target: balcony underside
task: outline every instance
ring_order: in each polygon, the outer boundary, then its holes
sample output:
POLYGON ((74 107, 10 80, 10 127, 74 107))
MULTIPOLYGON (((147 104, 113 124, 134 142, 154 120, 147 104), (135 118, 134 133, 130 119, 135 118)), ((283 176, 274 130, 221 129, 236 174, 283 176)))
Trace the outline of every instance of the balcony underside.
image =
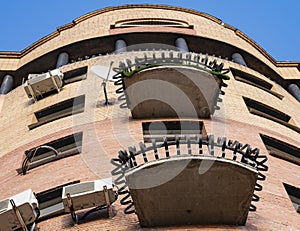
POLYGON ((179 157, 173 157, 145 163, 138 167, 128 170, 125 175, 127 184, 131 195, 138 218, 142 227, 169 226, 175 225, 198 224, 214 224, 245 225, 258 174, 257 170, 238 162, 227 159, 208 156, 196 156, 184 155, 179 157))
POLYGON ((130 77, 124 78, 124 82, 128 104, 133 118, 167 118, 165 117, 178 118, 186 117, 193 118, 208 118, 213 114, 220 89, 221 80, 220 80, 209 73, 193 67, 175 66, 158 66, 143 70, 134 74, 130 77))

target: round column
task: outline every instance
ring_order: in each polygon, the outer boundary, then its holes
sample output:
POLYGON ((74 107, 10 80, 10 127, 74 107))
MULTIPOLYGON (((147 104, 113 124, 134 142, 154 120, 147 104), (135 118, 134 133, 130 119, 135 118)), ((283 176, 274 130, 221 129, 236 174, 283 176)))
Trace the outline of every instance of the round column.
POLYGON ((232 58, 233 62, 234 62, 247 67, 247 65, 244 59, 241 54, 237 53, 234 53, 232 56, 232 58))
POLYGON ((290 84, 288 87, 288 91, 300 102, 300 90, 297 84, 290 84))
POLYGON ((58 68, 67 64, 68 64, 69 60, 69 54, 67 52, 63 52, 59 54, 56 65, 56 68, 58 68))
POLYGON ((182 52, 189 52, 189 49, 187 43, 185 39, 180 37, 181 38, 177 38, 175 41, 175 46, 182 52))
POLYGON ((14 80, 13 76, 9 75, 6 75, 3 79, 0 90, 0 94, 6 94, 12 90, 13 88, 14 80))
POLYGON ((127 48, 127 45, 125 41, 121 39, 120 39, 116 41, 115 44, 115 53, 118 54, 124 52, 126 52, 127 51, 126 46, 127 48))

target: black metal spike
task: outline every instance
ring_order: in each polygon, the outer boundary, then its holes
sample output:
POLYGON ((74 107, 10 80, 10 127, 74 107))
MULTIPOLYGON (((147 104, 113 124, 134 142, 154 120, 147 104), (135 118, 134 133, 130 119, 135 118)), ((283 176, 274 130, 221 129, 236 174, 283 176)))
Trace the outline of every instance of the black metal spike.
POLYGON ((134 147, 130 147, 128 148, 130 155, 130 159, 131 157, 134 166, 137 166, 137 163, 135 157, 136 152, 136 148, 133 146, 134 147))
POLYGON ((160 158, 159 157, 156 144, 156 140, 154 139, 151 140, 154 152, 155 158, 156 160, 160 158))
POLYGON ((261 199, 260 198, 258 195, 254 194, 253 193, 252 200, 252 201, 257 202, 261 199))
POLYGON ((119 105, 121 106, 118 107, 125 109, 123 108, 128 108, 127 102, 125 102, 119 105))
POLYGON ((147 156, 145 151, 146 149, 146 147, 144 143, 142 142, 140 142, 139 145, 143 156, 144 162, 148 162, 147 156))
POLYGON ((209 154, 213 156, 214 154, 214 136, 213 135, 209 135, 208 138, 208 146, 209 154))
POLYGON ((198 145, 199 153, 201 156, 203 154, 202 141, 202 136, 203 135, 199 134, 197 136, 197 142, 199 146, 198 145))
POLYGON ((188 150, 188 154, 191 155, 192 155, 191 144, 190 136, 187 135, 186 138, 187 146, 188 150))
POLYGON ((170 156, 169 153, 168 145, 167 138, 165 137, 163 138, 163 142, 165 149, 166 157, 169 157, 170 156))

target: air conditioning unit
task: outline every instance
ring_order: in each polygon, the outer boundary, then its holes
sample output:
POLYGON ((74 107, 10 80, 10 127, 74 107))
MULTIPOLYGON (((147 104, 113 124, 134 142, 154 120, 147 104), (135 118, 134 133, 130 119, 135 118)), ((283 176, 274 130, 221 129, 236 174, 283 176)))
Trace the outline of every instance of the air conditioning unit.
POLYGON ((75 211, 88 208, 95 207, 107 207, 109 215, 112 211, 108 210, 112 208, 110 206, 116 199, 116 194, 113 190, 112 178, 106 178, 106 179, 84 182, 70 185, 63 187, 62 195, 62 199, 64 206, 65 212, 71 213, 74 222, 77 223, 77 216, 75 215, 75 211))
POLYGON ((59 69, 55 69, 43 74, 29 74, 28 76, 28 80, 25 82, 24 87, 26 93, 29 98, 33 98, 36 102, 38 96, 41 96, 45 94, 54 90, 58 92, 61 90, 63 83, 63 73, 61 73, 59 69))
POLYGON ((33 228, 35 220, 38 218, 39 213, 38 202, 32 190, 30 189, 23 192, 13 196, 0 202, 0 230, 13 231, 19 229, 28 230, 28 226, 31 225, 33 228))

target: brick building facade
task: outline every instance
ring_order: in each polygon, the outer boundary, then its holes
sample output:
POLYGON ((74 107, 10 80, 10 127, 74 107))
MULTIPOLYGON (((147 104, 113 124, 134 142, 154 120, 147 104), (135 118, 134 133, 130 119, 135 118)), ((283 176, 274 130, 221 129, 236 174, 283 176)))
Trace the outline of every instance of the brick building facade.
MULTIPOLYGON (((192 10, 168 6, 152 5, 129 5, 103 9, 84 15, 61 27, 55 32, 43 38, 20 52, 0 52, 0 78, 2 82, 0 99, 1 161, 1 178, 0 201, 31 188, 39 199, 48 192, 67 184, 90 181, 112 177, 113 166, 110 159, 117 158, 120 150, 127 150, 131 146, 139 147, 139 142, 144 142, 146 133, 142 126, 143 123, 157 121, 179 121, 183 120, 200 122, 204 128, 201 132, 204 143, 213 133, 215 137, 225 137, 229 140, 237 140, 242 144, 249 144, 254 148, 260 149, 260 153, 268 158, 267 164, 268 171, 264 172, 266 178, 261 184, 264 188, 255 192, 259 197, 259 201, 254 203, 257 211, 247 212, 254 207, 246 208, 246 223, 241 225, 202 221, 183 224, 176 224, 165 227, 155 226, 154 229, 175 230, 300 230, 300 166, 300 112, 299 107, 300 89, 300 62, 277 62, 262 48, 239 30, 210 15, 192 10), (193 75, 223 77, 221 83, 225 95, 216 96, 221 98, 216 105, 204 96, 204 104, 209 107, 208 116, 202 116, 203 108, 197 109, 195 116, 183 114, 177 117, 167 110, 163 113, 165 104, 156 104, 150 100, 139 110, 133 111, 134 107, 129 107, 130 91, 121 97, 118 90, 121 85, 122 91, 130 90, 130 78, 138 83, 147 80, 173 76, 172 68, 192 79, 193 75), (64 74, 63 86, 59 91, 37 94, 36 100, 29 98, 24 88, 28 75, 46 73, 57 68, 64 74), (50 151, 50 160, 36 165, 32 162, 24 167, 24 161, 29 152, 42 145, 53 146, 53 142, 58 147, 59 155, 52 159, 50 151), (106 105, 103 84, 109 72, 116 77, 106 82, 107 97, 111 105, 106 105), (115 84, 118 74, 123 82, 119 85, 115 84), (148 108, 153 117, 146 113, 148 108), (127 108, 121 108, 127 101, 127 108)), ((125 205, 121 205, 120 196, 113 204, 114 217, 108 218, 105 209, 94 213, 74 225, 70 214, 51 215, 36 221, 36 230, 136 230, 143 229, 140 224, 142 219, 140 210, 132 214, 124 214, 125 205)), ((139 90, 144 91, 159 89, 159 85, 143 85, 139 90)), ((192 100, 201 101, 192 89, 188 97, 192 100)), ((202 92, 201 81, 194 85, 202 92)), ((86 210, 77 213, 80 219, 86 210)), ((179 101, 176 91, 172 97, 179 101)), ((163 130, 168 134, 167 122, 163 130)), ((166 85, 163 89, 167 92, 171 90, 166 85)), ((177 151, 170 146, 170 153, 177 151)), ((220 143, 212 141, 217 148, 220 143)), ((183 83, 177 88, 184 89, 183 83)), ((158 161, 149 159, 148 163, 158 161)), ((137 94, 135 89, 131 97, 137 94)), ((138 201, 132 201, 136 207, 138 201)), ((241 168, 245 168, 242 160, 241 168)))

